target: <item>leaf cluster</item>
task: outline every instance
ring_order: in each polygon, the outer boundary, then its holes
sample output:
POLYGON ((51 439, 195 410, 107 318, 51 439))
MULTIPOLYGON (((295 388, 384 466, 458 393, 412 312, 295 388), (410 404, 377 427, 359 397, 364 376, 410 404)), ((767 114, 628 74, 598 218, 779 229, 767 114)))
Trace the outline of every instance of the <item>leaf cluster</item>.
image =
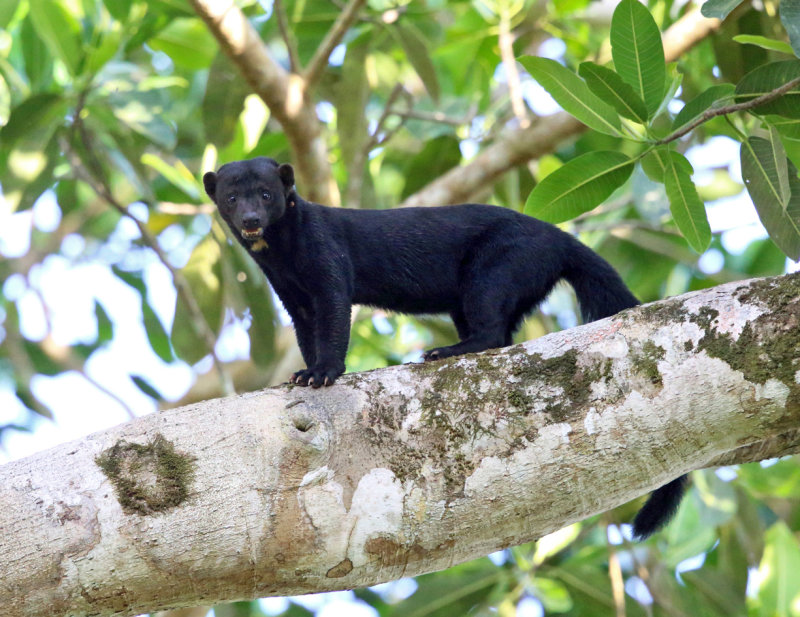
MULTIPOLYGON (((711 232, 704 203, 692 181, 693 166, 676 148, 679 139, 692 129, 717 116, 745 112, 751 117, 740 119, 741 129, 734 126, 734 135, 740 139, 743 178, 763 224, 779 248, 792 260, 800 259, 800 192, 796 165, 787 156, 787 145, 796 155, 800 100, 800 59, 764 63, 743 76, 737 84, 713 84, 689 100, 670 122, 667 107, 681 84, 682 75, 666 64, 659 28, 647 8, 635 0, 622 0, 614 11, 610 32, 613 68, 590 62, 581 63, 577 74, 552 59, 524 56, 518 60, 566 111, 595 131, 633 142, 637 146, 633 154, 604 150, 594 151, 575 158, 544 178, 531 192, 525 207, 526 213, 553 222, 565 222, 592 210, 627 181, 637 163, 652 181, 664 184, 672 216, 679 231, 694 250, 703 253, 711 243, 711 232), (759 126, 768 130, 768 139, 759 136, 759 126)), ((735 36, 736 41, 782 52, 800 53, 796 38, 792 39, 794 48, 781 41, 754 35, 735 36)), ((790 1, 782 13, 790 31, 793 27, 790 17, 793 5, 790 1)))

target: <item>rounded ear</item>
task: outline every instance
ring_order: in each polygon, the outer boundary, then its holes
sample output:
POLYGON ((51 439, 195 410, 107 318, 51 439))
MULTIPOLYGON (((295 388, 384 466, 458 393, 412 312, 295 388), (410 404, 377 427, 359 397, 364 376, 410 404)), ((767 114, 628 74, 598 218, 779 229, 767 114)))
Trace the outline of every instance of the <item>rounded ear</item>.
POLYGON ((285 188, 287 193, 294 188, 295 183, 294 176, 294 170, 290 164, 281 164, 278 169, 278 174, 285 188))
POLYGON ((213 172, 207 172, 203 177, 203 182, 206 192, 211 199, 215 202, 215 196, 217 180, 217 175, 213 172))

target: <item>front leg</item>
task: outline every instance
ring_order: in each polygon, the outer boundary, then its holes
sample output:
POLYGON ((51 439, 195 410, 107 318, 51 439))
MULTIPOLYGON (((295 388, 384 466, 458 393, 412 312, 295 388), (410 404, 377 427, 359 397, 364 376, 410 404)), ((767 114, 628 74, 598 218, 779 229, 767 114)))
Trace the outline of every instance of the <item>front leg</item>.
POLYGON ((310 385, 315 388, 332 385, 345 370, 345 358, 349 340, 351 299, 344 291, 321 293, 312 297, 312 304, 314 319, 314 338, 315 360, 306 370, 295 373, 294 381, 300 385, 310 385))
MULTIPOLYGON (((311 297, 304 294, 296 288, 274 282, 272 284, 282 303, 291 318, 297 342, 307 367, 315 366, 316 362, 315 325, 316 320, 313 313, 311 297)), ((306 372, 306 369, 295 372, 289 379, 290 383, 295 383, 300 375, 306 372)))
MULTIPOLYGON (((290 308, 286 305, 287 311, 291 316, 297 342, 307 367, 313 367, 316 363, 315 319, 313 314, 310 299, 306 306, 297 306, 290 308)), ((308 372, 308 369, 302 369, 294 373, 289 379, 290 383, 296 383, 301 376, 308 372)))

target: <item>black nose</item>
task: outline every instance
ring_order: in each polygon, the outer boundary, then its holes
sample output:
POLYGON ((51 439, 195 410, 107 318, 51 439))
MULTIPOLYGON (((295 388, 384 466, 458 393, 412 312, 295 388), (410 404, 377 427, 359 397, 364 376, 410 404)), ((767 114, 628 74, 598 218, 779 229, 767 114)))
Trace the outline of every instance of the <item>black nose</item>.
POLYGON ((243 218, 243 228, 250 230, 254 230, 261 226, 260 225, 259 217, 256 215, 248 215, 243 218))

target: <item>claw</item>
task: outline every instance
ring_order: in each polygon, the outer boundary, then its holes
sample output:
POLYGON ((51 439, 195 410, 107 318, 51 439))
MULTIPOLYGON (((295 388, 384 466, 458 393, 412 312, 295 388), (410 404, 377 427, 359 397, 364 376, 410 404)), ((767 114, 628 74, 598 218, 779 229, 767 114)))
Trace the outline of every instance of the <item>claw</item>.
POLYGON ((323 385, 326 386, 326 387, 332 385, 332 382, 328 376, 327 376, 324 378, 323 385))

